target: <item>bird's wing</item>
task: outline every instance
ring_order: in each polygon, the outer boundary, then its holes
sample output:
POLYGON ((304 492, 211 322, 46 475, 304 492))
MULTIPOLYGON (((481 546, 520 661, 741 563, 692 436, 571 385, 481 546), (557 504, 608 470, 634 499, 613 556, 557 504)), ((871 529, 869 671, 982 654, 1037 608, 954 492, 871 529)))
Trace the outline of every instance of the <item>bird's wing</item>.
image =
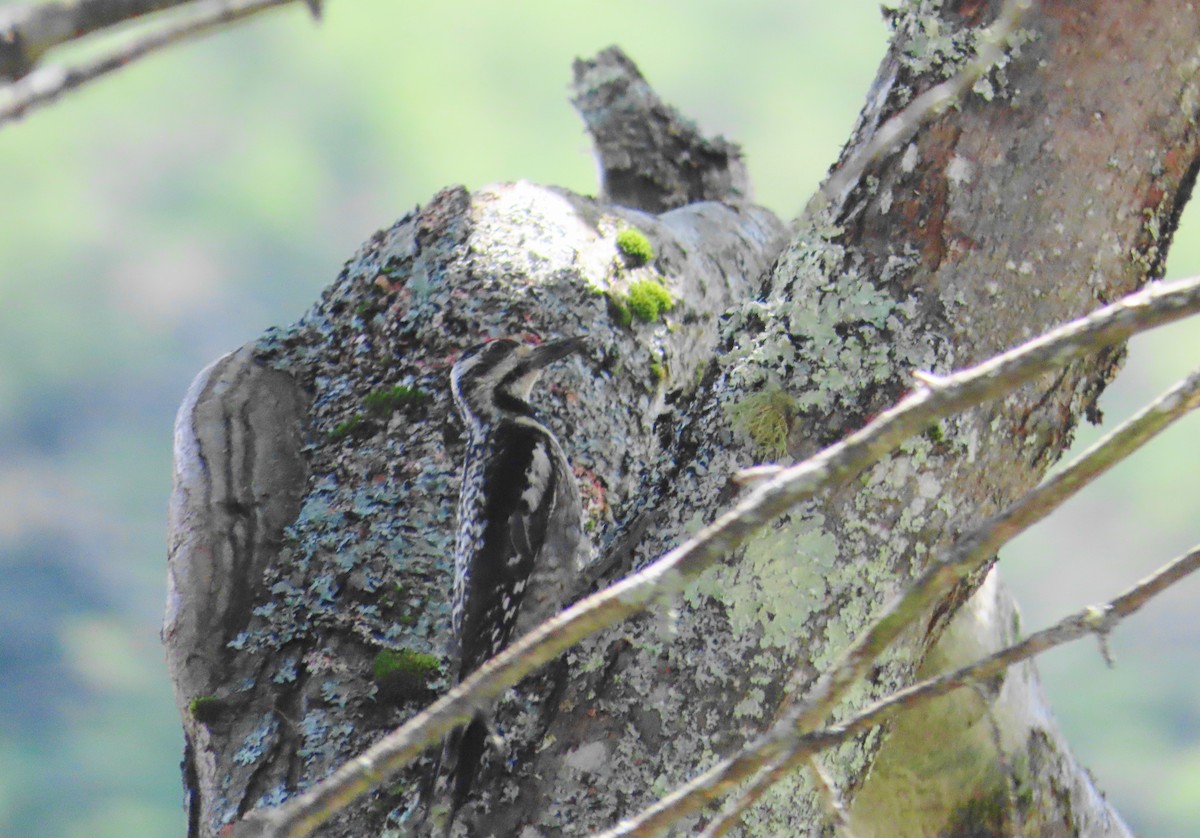
POLYGON ((515 426, 507 429, 488 466, 485 476, 487 498, 481 542, 473 557, 462 631, 461 678, 506 646, 511 637, 517 615, 526 596, 539 554, 546 540, 556 482, 559 478, 555 467, 553 443, 536 427, 515 426))
POLYGON ((509 519, 509 531, 511 543, 515 553, 523 563, 533 561, 541 550, 545 540, 557 476, 550 442, 543 435, 536 435, 529 446, 519 500, 509 519))

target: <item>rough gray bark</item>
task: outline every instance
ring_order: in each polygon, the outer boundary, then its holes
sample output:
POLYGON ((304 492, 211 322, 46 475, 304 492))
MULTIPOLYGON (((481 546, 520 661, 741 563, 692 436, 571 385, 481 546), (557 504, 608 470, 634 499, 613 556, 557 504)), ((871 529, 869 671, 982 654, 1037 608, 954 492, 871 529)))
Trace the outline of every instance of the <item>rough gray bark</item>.
MULTIPOLYGON (((797 228, 777 261, 783 230, 767 212, 748 206, 694 203, 657 217, 519 183, 480 191, 449 190, 368 242, 308 316, 203 373, 181 413, 171 564, 176 604, 165 634, 189 747, 187 766, 194 835, 210 835, 252 806, 270 803, 324 775, 446 686, 429 657, 443 650, 460 439, 449 412, 444 379, 454 351, 490 334, 589 335, 591 354, 555 374, 544 407, 577 469, 598 554, 628 546, 639 563, 712 516, 731 495, 730 475, 762 458, 805 456, 893 402, 913 368, 941 371, 980 360, 1157 276, 1200 159, 1194 123, 1200 98, 1192 55, 1200 19, 1183 1, 1141 3, 1136 22, 1118 0, 1090 4, 1046 2, 1025 19, 1026 43, 958 108, 933 121, 822 212, 797 228), (629 317, 624 297, 634 281, 661 279, 677 305, 652 323, 629 317), (219 505, 230 497, 281 530, 230 542, 219 505), (309 477, 302 499, 265 478, 264 445, 309 477), (637 227, 655 245, 655 260, 637 267, 613 245, 619 227, 637 227), (215 566, 232 569, 217 593, 200 583, 215 566), (208 491, 229 468, 248 489, 208 491), (269 382, 275 404, 237 382, 269 382), (221 433, 204 433, 205 417, 231 417, 221 433), (297 422, 306 440, 295 461, 297 422)), ((686 593, 671 618, 639 620, 598 637, 510 695, 497 714, 509 752, 486 768, 482 795, 463 821, 473 834, 574 835, 611 825, 736 746, 773 717, 792 671, 808 683, 894 593, 962 530, 1029 489, 1060 453, 1119 362, 1111 352, 988 407, 951 419, 831 496, 797 511, 686 593)), ((1005 755, 980 757, 965 774, 919 750, 930 735, 876 732, 824 759, 865 834, 1122 834, 1122 830, 1039 706, 1030 670, 953 705, 975 721, 937 732, 937 749, 967 748, 982 728, 1005 755), (904 793, 928 805, 889 808, 888 766, 916 765, 904 793)), ((909 4, 843 160, 915 94, 954 70, 995 3, 909 4)), ((886 658, 850 704, 886 693, 941 660, 956 662, 1010 630, 994 585, 972 601, 985 567, 886 658), (982 627, 947 630, 951 617, 969 599, 982 627)), ((375 834, 407 824, 422 767, 416 766, 329 826, 323 835, 375 834)), ((813 834, 826 820, 806 781, 798 777, 767 797, 746 822, 746 834, 813 834)))
MULTIPOLYGON (((506 327, 518 335, 589 335, 591 352, 551 378, 557 397, 546 408, 572 453, 597 547, 606 552, 619 530, 613 523, 636 515, 638 494, 661 457, 664 432, 653 420, 669 411, 668 401, 693 390, 717 340, 716 315, 752 293, 784 241, 783 227, 765 209, 698 203, 656 217, 525 184, 467 192, 451 188, 368 243, 302 322, 246 347, 202 373, 178 417, 176 508, 172 529, 172 606, 164 633, 190 748, 186 757, 194 835, 214 834, 233 817, 322 776, 427 702, 446 682, 427 656, 444 653, 461 443, 445 379, 456 351, 506 327), (302 503, 281 492, 245 490, 232 503, 209 485, 248 467, 250 474, 232 483, 257 485, 271 468, 255 456, 274 436, 303 422, 303 464, 310 476, 302 503), (252 548, 237 562, 209 545, 224 544, 228 506, 277 528, 252 540, 276 545, 266 561, 252 548), (668 322, 646 323, 621 311, 629 284, 662 280, 678 300, 668 322), (617 230, 636 226, 653 244, 657 256, 651 265, 634 267, 613 243, 617 230), (265 376, 295 398, 259 399, 257 381, 265 376), (380 651, 398 650, 397 670, 377 677, 380 651), (396 385, 415 389, 397 397, 396 385)), ((334 834, 364 834, 364 823, 399 820, 413 801, 415 773, 348 817, 334 834)))
POLYGON ((658 213, 701 200, 741 201, 751 199, 750 187, 740 148, 721 137, 710 139, 701 135, 697 127, 660 99, 627 56, 619 48, 611 47, 589 60, 575 61, 572 101, 592 136, 600 172, 601 200, 658 213))

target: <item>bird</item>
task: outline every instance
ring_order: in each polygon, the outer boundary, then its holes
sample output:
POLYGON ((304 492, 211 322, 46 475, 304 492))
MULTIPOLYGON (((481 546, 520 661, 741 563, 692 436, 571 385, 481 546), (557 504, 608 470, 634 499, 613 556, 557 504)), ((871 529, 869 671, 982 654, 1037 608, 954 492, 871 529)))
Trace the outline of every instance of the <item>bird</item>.
MULTIPOLYGON (((529 402, 532 390, 545 367, 584 348, 584 340, 573 338, 530 344, 504 338, 476 345, 461 354, 450 375, 452 397, 468 433, 459 498, 451 615, 450 663, 456 685, 508 645, 513 636, 522 634, 567 606, 586 558, 580 492, 563 447, 529 402)), ((485 712, 477 712, 471 722, 447 736, 437 772, 446 771, 450 797, 450 821, 468 798, 486 748, 490 730, 485 712)))

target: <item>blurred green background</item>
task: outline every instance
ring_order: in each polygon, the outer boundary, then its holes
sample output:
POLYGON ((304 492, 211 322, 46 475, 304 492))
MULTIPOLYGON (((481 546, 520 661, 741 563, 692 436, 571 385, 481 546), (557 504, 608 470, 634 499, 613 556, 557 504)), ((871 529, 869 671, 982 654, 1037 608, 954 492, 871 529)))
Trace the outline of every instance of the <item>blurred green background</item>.
MULTIPOLYGON (((706 128, 743 142, 759 200, 789 218, 802 206, 848 135, 887 38, 875 2, 656 0, 400 3, 390 0, 331 0, 319 26, 297 5, 143 62, 0 131, 0 738, 0 836, 182 836, 178 766, 182 744, 157 636, 164 594, 165 517, 173 414, 193 374, 219 354, 301 314, 362 240, 444 186, 524 178, 589 193, 596 189, 589 145, 566 99, 571 60, 619 42, 663 95, 706 128)), ((1089 643, 1051 654, 1040 664, 1049 691, 1078 753, 1136 828, 1151 835, 1194 835, 1200 812, 1197 626, 1187 602, 1198 589, 1190 581, 1123 626, 1111 640, 1119 666, 1109 671, 1089 643)), ((1113 593, 1195 540, 1200 451, 1195 418, 1176 428, 1005 553, 1005 564, 1032 628, 1113 593)), ((1200 327, 1186 323, 1136 341, 1126 370, 1104 399, 1110 425, 1180 375, 1200 356, 1200 327)), ((1169 274, 1189 275, 1200 263, 1193 223, 1179 231, 1169 274)))

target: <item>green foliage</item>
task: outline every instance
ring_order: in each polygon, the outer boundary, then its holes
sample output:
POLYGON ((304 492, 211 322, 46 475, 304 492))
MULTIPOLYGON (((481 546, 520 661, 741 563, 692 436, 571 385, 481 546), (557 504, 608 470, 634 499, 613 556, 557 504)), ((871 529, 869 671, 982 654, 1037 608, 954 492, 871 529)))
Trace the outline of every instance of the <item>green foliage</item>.
POLYGON ((425 685, 439 673, 439 659, 435 655, 417 652, 409 649, 386 649, 379 652, 374 659, 373 670, 374 678, 378 683, 398 677, 402 677, 418 681, 425 685))
POLYGON ((363 400, 363 406, 368 413, 374 416, 382 418, 403 407, 419 405, 429 398, 428 394, 418 388, 401 385, 398 385, 369 393, 363 400))
POLYGON ((628 307, 633 316, 642 321, 647 323, 655 321, 665 312, 670 310, 674 305, 674 301, 665 287, 657 281, 649 279, 643 279, 634 282, 629 289, 627 301, 628 307))
POLYGON ((651 261, 654 257, 653 247, 647 237, 640 231, 635 228, 625 228, 618 232, 616 238, 617 247, 631 265, 641 265, 651 261))
POLYGON ((207 724, 217 720, 225 707, 224 701, 214 696, 198 696, 189 701, 188 708, 189 713, 196 721, 207 724))
POLYGON ((618 294, 610 292, 605 296, 608 303, 609 313, 613 320, 621 327, 629 327, 632 322, 632 314, 625 298, 618 294))
POLYGON ((642 322, 654 322, 674 306, 674 301, 667 290, 660 282, 650 279, 641 279, 632 283, 626 295, 610 291, 606 295, 610 317, 619 325, 628 328, 635 317, 642 322))
POLYGON ((367 422, 367 418, 364 414, 358 413, 345 420, 337 424, 334 428, 329 431, 329 438, 335 441, 344 439, 351 436, 356 436, 364 432, 370 427, 367 422))
POLYGON ((775 386, 753 394, 729 406, 728 411, 735 428, 749 436, 764 457, 783 457, 787 452, 787 439, 795 413, 795 404, 792 398, 779 387, 775 386))
POLYGON ((441 675, 438 656, 409 649, 384 649, 376 655, 373 665, 373 677, 383 697, 399 700, 406 700, 421 696, 429 692, 431 684, 441 675))
POLYGON ((629 305, 621 295, 610 291, 604 296, 608 301, 608 317, 612 317, 612 322, 624 328, 628 329, 630 324, 634 321, 634 316, 629 310, 629 305))

